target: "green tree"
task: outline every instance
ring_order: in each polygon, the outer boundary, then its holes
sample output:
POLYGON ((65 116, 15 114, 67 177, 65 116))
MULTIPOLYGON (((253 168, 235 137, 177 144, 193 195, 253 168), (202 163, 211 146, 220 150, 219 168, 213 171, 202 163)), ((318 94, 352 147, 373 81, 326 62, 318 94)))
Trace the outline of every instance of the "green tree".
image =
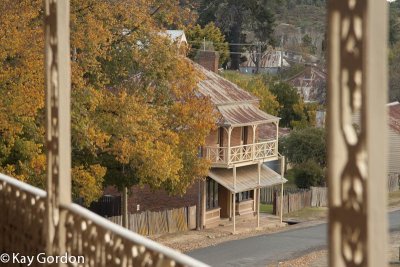
POLYGON ((323 186, 325 182, 324 177, 324 173, 322 168, 316 162, 312 160, 307 161, 297 165, 293 168, 293 174, 295 182, 298 188, 309 188, 312 186, 323 186))
POLYGON ((400 40, 400 5, 398 1, 393 2, 389 3, 389 43, 392 47, 393 46, 400 40))
POLYGON ((311 160, 319 164, 323 169, 326 165, 326 143, 325 130, 322 128, 306 128, 304 129, 296 130, 292 131, 289 135, 280 139, 279 148, 282 154, 286 156, 289 162, 293 164, 300 164, 310 160, 311 160))
MULTIPOLYGON (((209 1, 205 0, 198 0, 200 3, 198 11, 199 13, 199 22, 202 26, 212 21, 215 21, 217 26, 222 29, 230 43, 237 43, 235 44, 246 42, 246 32, 253 32, 256 39, 252 41, 268 42, 272 43, 272 39, 271 36, 273 31, 274 17, 271 7, 272 2, 268 0, 249 0, 245 1, 229 0, 213 0, 209 1)), ((232 51, 231 56, 231 65, 232 69, 239 69, 241 47, 237 45, 232 45, 230 49, 232 51)))
POLYGON ((280 105, 279 117, 281 118, 280 125, 284 127, 293 127, 292 124, 293 121, 300 121, 305 120, 304 108, 304 104, 302 100, 298 94, 295 88, 286 83, 282 82, 278 82, 273 84, 270 88, 271 92, 276 96, 276 98, 280 105))
POLYGON ((306 53, 315 54, 317 49, 312 42, 312 38, 307 34, 305 34, 302 38, 303 46, 305 50, 306 53))
POLYGON ((210 22, 202 28, 200 25, 198 25, 187 28, 185 32, 188 40, 191 46, 191 50, 189 54, 190 58, 194 59, 197 54, 199 50, 204 48, 204 41, 206 42, 206 46, 211 43, 211 49, 213 49, 219 53, 219 64, 222 65, 226 63, 229 58, 229 44, 225 41, 225 37, 219 28, 215 26, 214 22, 210 22))

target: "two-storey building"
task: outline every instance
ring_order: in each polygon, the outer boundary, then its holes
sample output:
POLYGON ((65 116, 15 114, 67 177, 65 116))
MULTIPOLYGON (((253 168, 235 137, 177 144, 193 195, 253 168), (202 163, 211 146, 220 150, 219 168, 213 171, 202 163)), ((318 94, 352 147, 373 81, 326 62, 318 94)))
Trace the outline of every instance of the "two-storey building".
MULTIPOLYGON (((171 196, 162 190, 153 191, 146 187, 133 186, 130 190, 133 194, 128 197, 128 207, 129 213, 140 212, 144 210, 161 210, 196 205, 198 218, 197 222, 198 226, 211 227, 218 224, 220 220, 229 219, 235 221, 235 216, 256 216, 259 220, 260 194, 260 188, 282 184, 287 181, 281 175, 264 165, 265 162, 279 160, 278 147, 279 118, 266 113, 259 109, 259 99, 218 74, 218 54, 211 51, 200 51, 196 59, 197 63, 193 63, 196 70, 201 77, 198 88, 199 93, 206 97, 209 97, 219 116, 216 122, 218 128, 211 132, 206 139, 206 144, 201 150, 201 155, 209 160, 211 164, 210 170, 204 182, 198 181, 189 188, 184 196, 171 196)), ((115 195, 120 194, 113 188, 106 188, 105 194, 115 195)), ((178 31, 183 35, 184 40, 184 32, 178 31)))
MULTIPOLYGON (((229 218, 235 220, 235 216, 256 215, 259 219, 260 188, 286 183, 286 179, 262 163, 279 159, 278 146, 279 118, 266 113, 259 109, 259 99, 219 75, 211 68, 207 69, 196 64, 196 69, 204 75, 203 79, 198 85, 200 93, 209 97, 219 114, 219 118, 217 122, 217 129, 211 132, 206 140, 206 145, 202 149, 202 154, 212 163, 202 191, 203 211, 202 221, 204 226, 209 226, 223 218, 229 218)), ((213 56, 208 52, 211 62, 213 56)), ((205 66, 214 66, 218 64, 209 64, 205 66)))

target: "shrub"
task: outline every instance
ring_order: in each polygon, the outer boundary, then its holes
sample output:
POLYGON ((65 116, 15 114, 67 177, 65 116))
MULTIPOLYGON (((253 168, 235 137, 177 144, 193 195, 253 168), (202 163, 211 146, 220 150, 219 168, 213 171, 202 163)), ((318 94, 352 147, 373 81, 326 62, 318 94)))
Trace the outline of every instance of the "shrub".
POLYGON ((312 160, 309 160, 305 162, 295 166, 293 169, 293 174, 296 186, 300 188, 309 188, 312 186, 320 186, 324 184, 324 173, 323 169, 319 166, 319 164, 312 160))

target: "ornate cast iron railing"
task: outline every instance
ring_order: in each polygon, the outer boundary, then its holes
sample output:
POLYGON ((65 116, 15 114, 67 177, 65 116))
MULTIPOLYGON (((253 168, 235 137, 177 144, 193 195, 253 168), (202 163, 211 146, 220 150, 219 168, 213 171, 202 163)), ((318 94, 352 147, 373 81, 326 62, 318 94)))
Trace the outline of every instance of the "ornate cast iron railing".
POLYGON ((7 176, 0 174, 0 210, 2 214, 0 216, 0 253, 6 253, 17 252, 23 255, 32 255, 45 251, 46 243, 44 228, 45 220, 45 216, 46 192, 7 176))
MULTIPOLYGON (((191 258, 119 226, 97 215, 78 205, 70 203, 66 205, 60 204, 60 212, 66 214, 63 223, 66 229, 64 237, 57 237, 56 239, 65 241, 64 247, 66 252, 60 250, 61 254, 67 253, 76 257, 83 256, 84 262, 80 266, 110 267, 117 266, 171 266, 192 266, 205 267, 208 266, 191 258)), ((46 246, 46 237, 48 233, 45 222, 46 212, 46 192, 0 173, 0 209, 2 213, 0 217, 0 253, 18 253, 22 255, 34 256, 45 252, 46 246)), ((30 266, 44 266, 36 261, 30 266)))

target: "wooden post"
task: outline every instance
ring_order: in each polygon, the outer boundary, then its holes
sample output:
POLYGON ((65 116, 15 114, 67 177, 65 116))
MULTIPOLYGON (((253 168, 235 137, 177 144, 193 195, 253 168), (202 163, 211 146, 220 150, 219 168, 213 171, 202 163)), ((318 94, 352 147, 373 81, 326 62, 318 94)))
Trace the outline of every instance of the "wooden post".
POLYGON ((252 125, 253 133, 252 151, 252 160, 255 160, 255 147, 256 137, 256 133, 257 125, 252 125))
POLYGON ((198 201, 196 209, 196 218, 197 216, 196 225, 196 230, 200 230, 202 228, 202 224, 201 215, 202 214, 201 209, 201 201, 202 197, 201 190, 201 179, 199 179, 198 182, 198 201))
POLYGON ((235 193, 236 191, 236 177, 237 179, 236 174, 236 166, 233 166, 233 185, 235 193))
POLYGON ((276 137, 275 150, 275 154, 278 155, 278 154, 279 149, 278 151, 279 146, 278 148, 279 142, 278 143, 279 137, 279 119, 276 123, 276 137))
POLYGON ((207 183, 205 179, 203 182, 202 191, 202 225, 204 229, 206 226, 206 187, 207 183))
POLYGON ((122 197, 122 226, 126 228, 128 228, 128 189, 126 186, 123 188, 122 197))
POLYGON ((229 165, 231 160, 231 139, 232 127, 229 127, 228 130, 228 142, 227 151, 228 149, 227 154, 227 165, 229 165))
POLYGON ((233 169, 234 188, 233 199, 233 232, 235 235, 236 225, 236 215, 235 217, 236 209, 235 193, 236 191, 236 166, 234 166, 233 169))
POLYGON ((233 193, 232 196, 233 213, 233 234, 237 233, 236 232, 236 208, 235 193, 233 193))
POLYGON ((45 222, 46 226, 45 234, 47 255, 60 255, 66 251, 65 245, 66 233, 65 225, 66 213, 60 209, 60 204, 67 205, 71 203, 71 155, 70 104, 71 82, 70 57, 69 0, 65 0, 55 1, 45 0, 44 6, 45 10, 44 14, 45 36, 45 60, 46 84, 46 139, 47 161, 47 193, 46 210, 47 214, 45 222))
POLYGON ((229 219, 232 220, 232 194, 230 190, 229 193, 230 191, 229 198, 229 219))
POLYGON ((257 228, 261 227, 260 226, 260 190, 261 174, 261 167, 262 163, 260 160, 258 163, 258 182, 257 193, 258 191, 257 198, 257 228))
POLYGON ((253 191, 254 197, 254 201, 253 208, 255 212, 257 207, 256 205, 257 203, 256 198, 257 194, 256 196, 257 192, 257 189, 254 189, 253 191))
POLYGON ((328 91, 328 116, 327 125, 328 161, 327 176, 329 195, 329 266, 342 267, 346 266, 359 267, 387 266, 387 186, 385 177, 387 177, 386 147, 387 143, 387 65, 387 1, 367 0, 362 1, 354 0, 329 0, 328 5, 329 28, 328 91), (360 118, 361 124, 355 129, 352 119, 357 114, 360 118))
MULTIPOLYGON (((284 190, 283 183, 284 185, 283 181, 281 184, 281 195, 280 212, 280 222, 282 225, 283 219, 283 188, 284 190)), ((285 164, 285 158, 283 155, 281 158, 281 176, 282 180, 284 178, 285 164)))
POLYGON ((258 188, 257 191, 257 228, 261 227, 260 226, 260 188, 258 188))

